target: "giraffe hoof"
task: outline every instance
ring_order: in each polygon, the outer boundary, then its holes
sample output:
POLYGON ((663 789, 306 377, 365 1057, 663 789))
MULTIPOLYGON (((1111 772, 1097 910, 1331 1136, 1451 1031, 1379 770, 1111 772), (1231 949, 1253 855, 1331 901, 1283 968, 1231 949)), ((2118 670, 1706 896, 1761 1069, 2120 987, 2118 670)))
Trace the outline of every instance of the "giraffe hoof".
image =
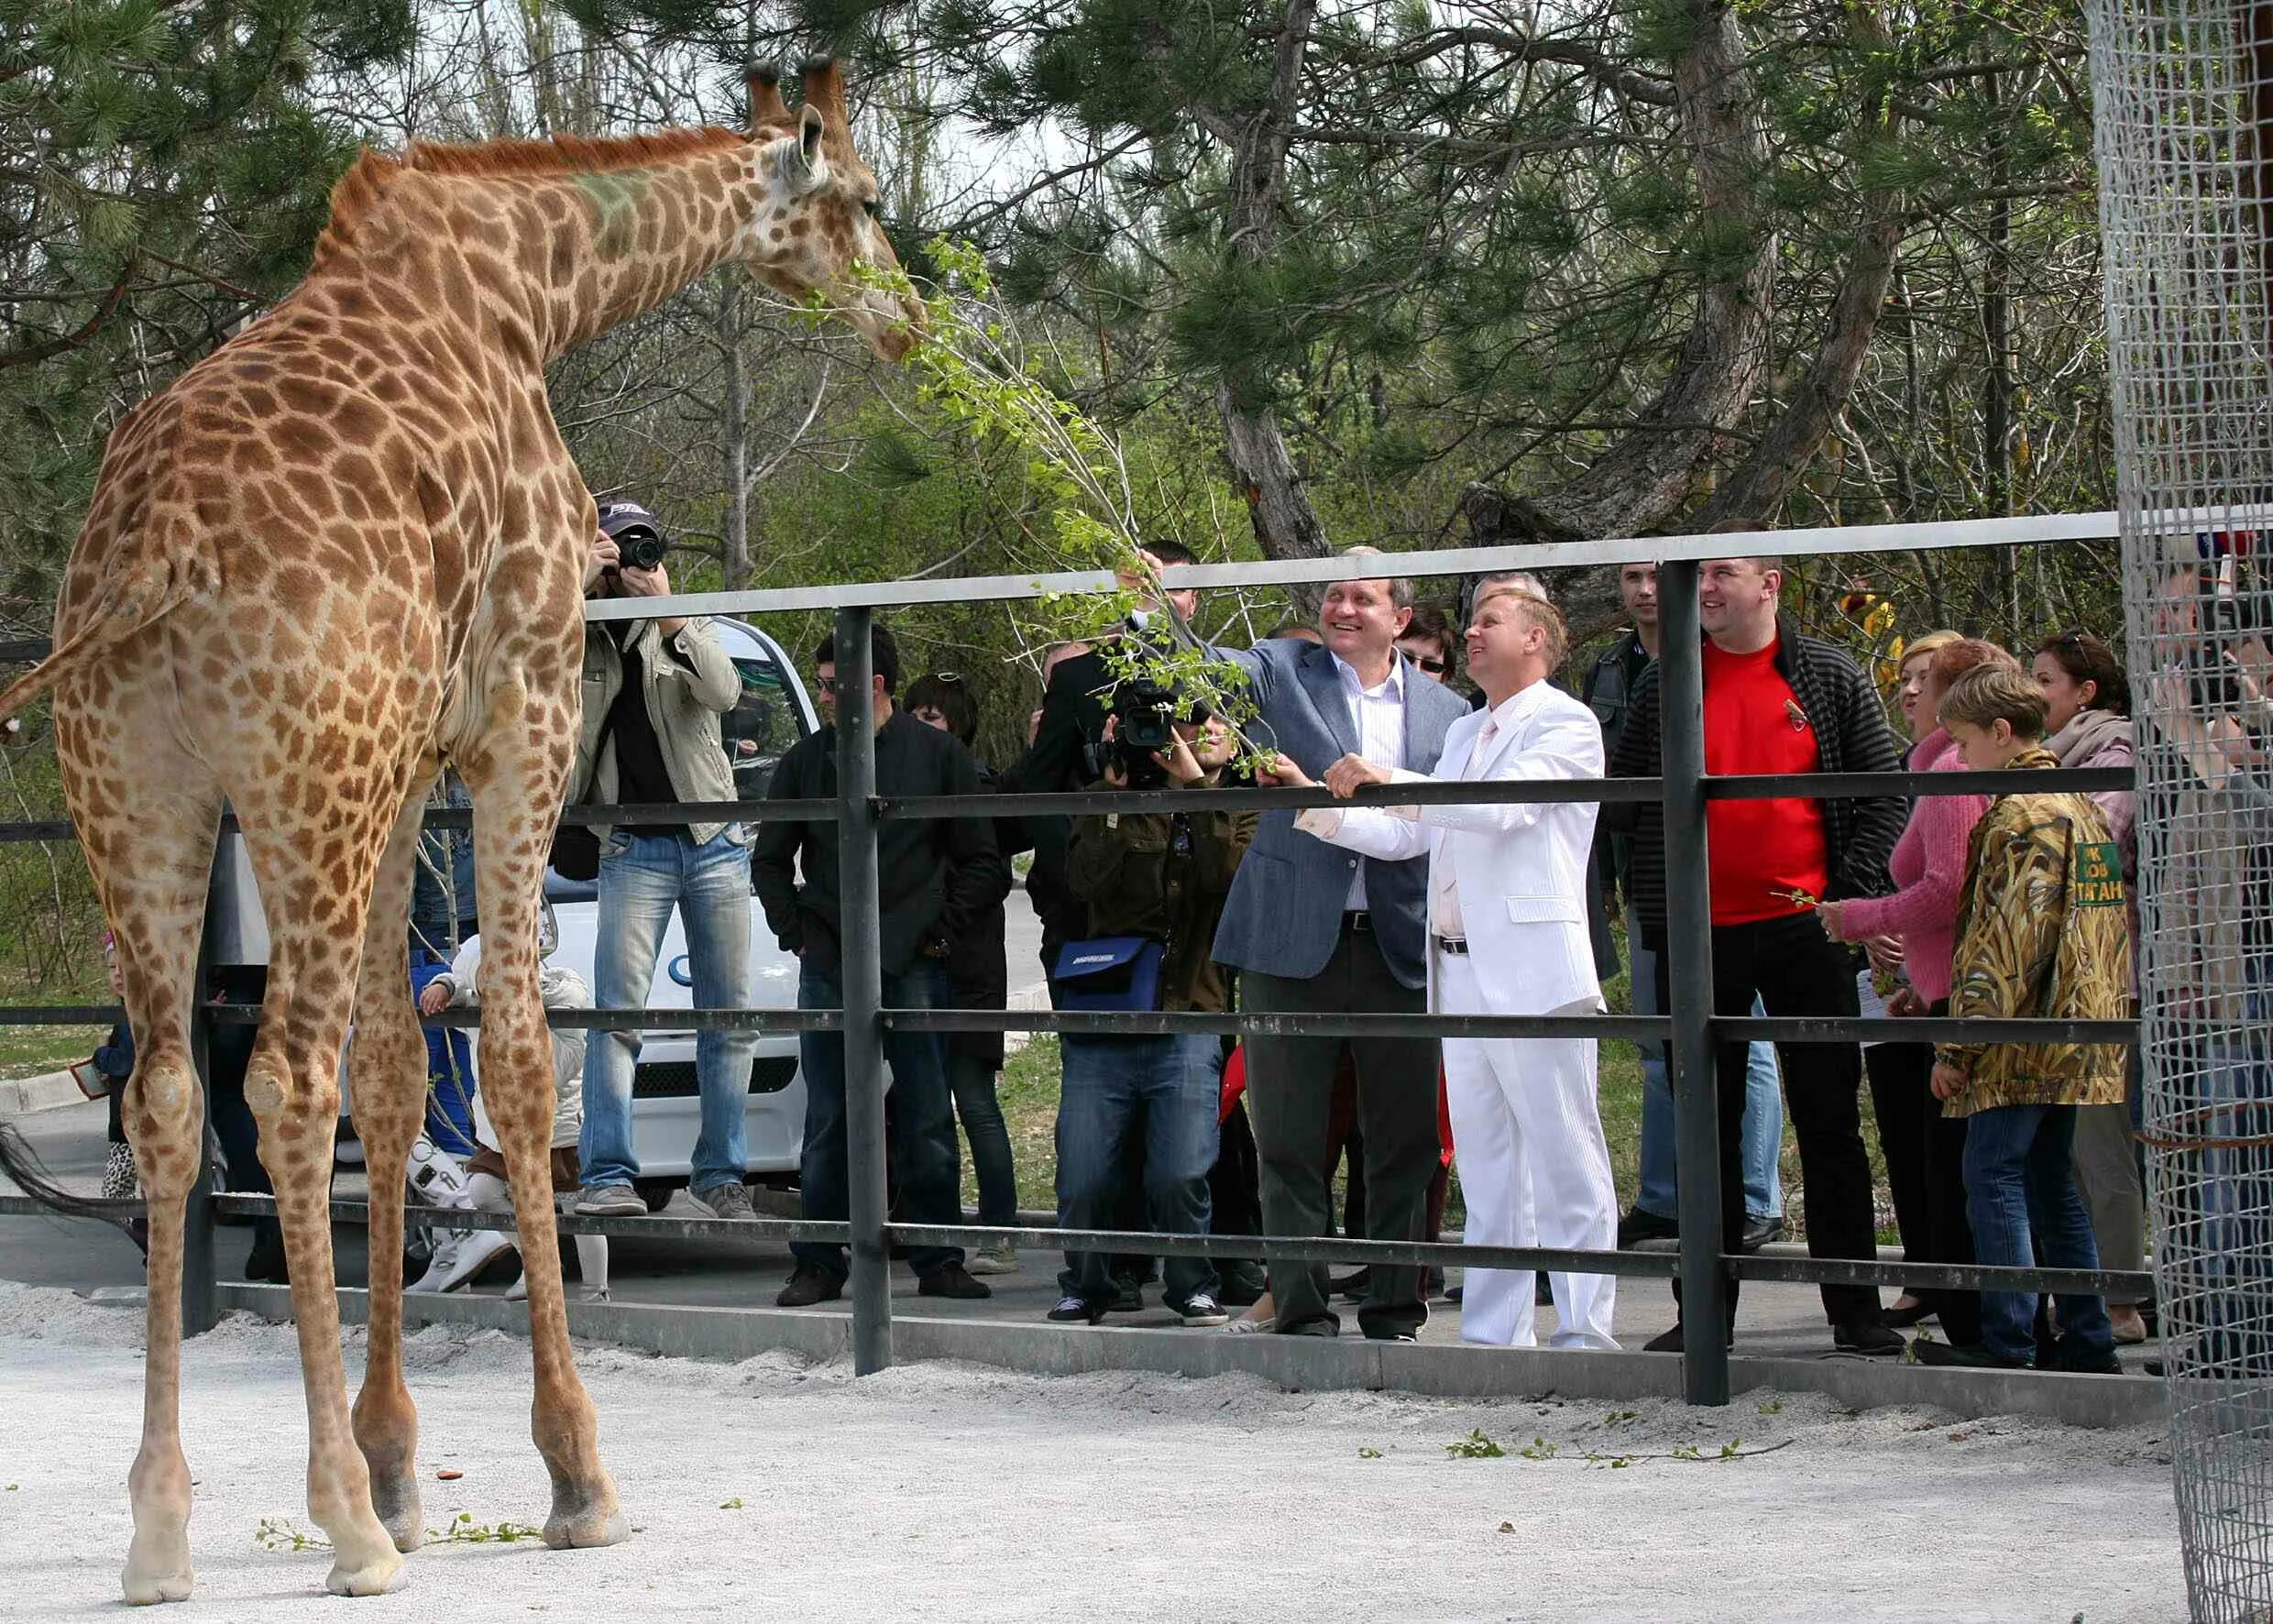
POLYGON ((185 1600, 191 1596, 196 1580, 190 1558, 186 1523, 173 1523, 169 1526, 139 1531, 132 1542, 122 1575, 122 1593, 128 1605, 144 1606, 185 1600))
POLYGON ((125 1601, 130 1606, 147 1606, 189 1599, 194 1587, 195 1575, 185 1559, 179 1566, 158 1572, 142 1572, 130 1561, 123 1575, 122 1589, 125 1601))
POLYGON ((544 1536, 548 1546, 556 1550, 605 1547, 621 1542, 631 1538, 631 1529, 625 1513, 612 1506, 605 1510, 592 1509, 576 1516, 558 1511, 546 1523, 544 1536))
POLYGON ((381 1595, 399 1587, 404 1578, 404 1564, 401 1554, 390 1548, 375 1559, 358 1567, 350 1568, 344 1562, 334 1566, 326 1576, 325 1588, 335 1597, 358 1597, 381 1595))

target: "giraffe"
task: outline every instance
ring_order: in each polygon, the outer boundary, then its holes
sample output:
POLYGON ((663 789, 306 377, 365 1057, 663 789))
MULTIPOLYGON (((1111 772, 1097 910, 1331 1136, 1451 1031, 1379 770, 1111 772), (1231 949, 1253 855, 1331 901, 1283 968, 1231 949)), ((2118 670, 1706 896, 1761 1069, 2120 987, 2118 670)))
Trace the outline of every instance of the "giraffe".
POLYGON ((818 290, 884 360, 901 360, 922 327, 923 308, 852 274, 856 261, 892 269, 874 177, 853 150, 839 66, 815 58, 793 114, 771 69, 750 71, 751 127, 365 152, 337 183, 308 276, 291 294, 118 424, 60 590, 51 658, 0 696, 0 717, 50 689, 64 791, 116 942, 139 1061, 125 1111, 149 1213, 144 1432, 128 1477, 134 1530, 122 1581, 129 1603, 189 1596, 191 1475, 178 1438, 184 1200, 201 1158, 203 1104, 188 1036, 202 910, 224 802, 238 816, 271 928, 269 980, 246 1085, 285 1235, 309 1428, 308 1511, 335 1551, 326 1587, 344 1596, 386 1591, 422 1537, 414 1409, 401 1370, 401 1212, 406 1158, 423 1114, 425 1062, 407 973, 407 920, 423 801, 445 762, 456 765, 473 793, 482 954, 480 1077, 511 1174, 526 1268, 534 1374, 533 1433, 554 1486, 544 1538, 554 1548, 608 1545, 631 1531, 597 1449, 595 1411, 572 1363, 547 1164, 553 1072, 536 971, 541 878, 578 732, 582 572, 598 514, 547 407, 545 363, 731 259, 793 300, 818 290), (327 1203, 338 1069, 351 1019, 353 1111, 371 1176, 368 1371, 351 1412, 346 1395, 327 1203))

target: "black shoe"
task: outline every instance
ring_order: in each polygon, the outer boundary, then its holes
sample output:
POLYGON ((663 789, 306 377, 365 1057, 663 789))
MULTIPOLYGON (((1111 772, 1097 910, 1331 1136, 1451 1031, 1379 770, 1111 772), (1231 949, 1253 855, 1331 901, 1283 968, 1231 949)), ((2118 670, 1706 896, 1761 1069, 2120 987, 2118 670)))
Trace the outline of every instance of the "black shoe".
POLYGON ((1329 1295, 1341 1297, 1350 1300, 1361 1300, 1368 1294, 1370 1274, 1369 1267, 1360 1267, 1350 1273, 1330 1281, 1329 1295))
POLYGON ((1646 1241, 1678 1239, 1679 1228, 1676 1221, 1642 1209, 1637 1206, 1622 1216, 1618 1225, 1617 1245, 1620 1249, 1631 1249, 1646 1241))
POLYGON ((1455 1305, 1459 1305, 1463 1302, 1465 1289, 1464 1285, 1448 1286, 1442 1294, 1444 1300, 1455 1305))
POLYGON ((1142 1282, 1135 1278, 1124 1277, 1115 1279, 1116 1296, 1108 1311, 1130 1313, 1143 1311, 1144 1306, 1142 1282))
POLYGON ((1757 1218, 1748 1218, 1740 1239, 1739 1252, 1749 1255, 1756 1253, 1768 1244, 1783 1239, 1786 1232, 1785 1221, 1780 1216, 1765 1216, 1757 1218))
POLYGON ((984 1282, 970 1275, 960 1261, 948 1263, 937 1270, 918 1278, 918 1296, 975 1300, 992 1298, 992 1290, 984 1282))
POLYGON ((840 1299, 845 1278, 811 1264, 799 1264, 776 1299, 778 1306, 788 1308, 807 1307, 840 1299))
POLYGON ((2123 1367, 2112 1346, 2103 1350, 2092 1348, 2071 1336, 2062 1336, 2059 1340, 2054 1359, 2039 1367, 2073 1374, 2123 1375, 2123 1367))
POLYGON ((1833 1344, 1836 1352, 1873 1356, 1900 1356, 1906 1346, 1903 1338, 1883 1322, 1861 1322, 1833 1327, 1833 1344))
POLYGON ((1981 1346, 1960 1346, 1921 1338, 1909 1343, 1906 1362, 1922 1366, 2005 1370, 2032 1368, 2026 1361, 2007 1360, 1981 1346))
POLYGON ((1913 1328, 1927 1319, 1936 1317, 1937 1311, 1930 1301, 1921 1300, 1911 1306, 1888 1308, 1883 1313, 1883 1322, 1896 1330, 1913 1328))
POLYGON ((1068 1294, 1060 1299, 1058 1304, 1047 1312, 1047 1319, 1054 1322, 1099 1324, 1103 1322, 1108 1310, 1106 1305, 1093 1305, 1076 1295, 1068 1294))
MULTIPOLYGON (((1675 1326, 1645 1344, 1643 1351, 1680 1354, 1686 1351, 1686 1334, 1684 1322, 1678 1322, 1675 1326)), ((1726 1332, 1726 1346, 1733 1349, 1734 1342, 1733 1326, 1726 1332)))

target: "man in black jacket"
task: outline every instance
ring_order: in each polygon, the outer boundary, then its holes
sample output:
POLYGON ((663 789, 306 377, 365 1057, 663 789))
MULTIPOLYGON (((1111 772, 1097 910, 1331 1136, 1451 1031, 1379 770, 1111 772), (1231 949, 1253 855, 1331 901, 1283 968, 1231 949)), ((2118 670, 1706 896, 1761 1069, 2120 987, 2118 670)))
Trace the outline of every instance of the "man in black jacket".
MULTIPOLYGON (((1712 801, 1707 813, 1715 1014, 1746 1016, 1757 994, 1771 1016, 1856 1016, 1855 953, 1829 940, 1813 912, 1817 900, 1880 894, 1888 887, 1884 866, 1908 812, 1904 797, 1712 801)), ((1876 692, 1854 661, 1829 644, 1797 634, 1777 613, 1783 573, 1775 558, 1707 560, 1700 568, 1706 769, 1711 775, 1899 771, 1902 760, 1876 692)), ((1875 1256, 1872 1177, 1860 1129, 1861 1048, 1849 1043, 1778 1046, 1805 1176, 1806 1219, 1811 1256, 1867 1259, 1875 1256)), ((1666 890, 1662 807, 1652 801, 1605 806, 1603 822, 1633 838, 1627 883, 1643 942, 1656 955, 1659 1008, 1666 1008, 1666 890)), ((1733 1248, 1745 1227, 1740 1164, 1748 1046, 1730 1042, 1716 1054, 1723 1245, 1733 1248)), ((1899 1355, 1904 1342, 1888 1328, 1874 1288, 1825 1285, 1820 1291, 1839 1352, 1899 1355)), ((1609 766, 1610 776, 1655 777, 1662 767, 1659 665, 1640 675, 1631 713, 1609 766)), ((1678 1324, 1646 1347, 1678 1352, 1688 1328, 1678 1324)), ((1729 1282, 1728 1328, 1732 1337, 1737 1283, 1729 1282)))
MULTIPOLYGON (((1002 862, 988 819, 886 819, 878 828, 881 988, 886 1007, 950 1006, 949 943, 1003 892, 1002 862)), ((800 958, 799 1007, 841 1008, 841 897, 835 823, 763 820, 752 853, 753 884, 778 941, 800 958)), ((939 1034, 886 1032, 884 1053, 892 1069, 902 1191, 908 1222, 954 1225, 961 1214, 945 1046, 939 1034)), ((894 708, 900 661, 889 631, 878 625, 872 642, 877 792, 884 796, 981 794, 977 763, 959 741, 894 708)), ((799 1039, 807 1101, 800 1185, 804 1217, 840 1223, 850 1215, 843 1043, 839 1033, 808 1032, 799 1039)), ((769 788, 768 799, 826 798, 837 794, 835 725, 831 721, 785 753, 769 788)), ((795 1243, 796 1269, 777 1300, 785 1307, 807 1306, 839 1297, 848 1270, 841 1244, 795 1243)), ((965 1270, 960 1247, 916 1247, 910 1256, 923 1296, 985 1298, 990 1289, 965 1270)), ((836 677, 833 638, 823 638, 814 655, 823 707, 833 718, 836 677)))

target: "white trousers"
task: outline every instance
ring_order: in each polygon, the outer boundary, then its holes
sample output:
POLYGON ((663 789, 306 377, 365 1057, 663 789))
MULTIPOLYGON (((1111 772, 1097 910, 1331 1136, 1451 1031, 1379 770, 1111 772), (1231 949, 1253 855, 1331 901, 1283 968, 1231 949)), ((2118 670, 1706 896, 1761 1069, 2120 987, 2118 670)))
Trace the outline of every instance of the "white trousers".
MULTIPOLYGON (((1466 1217, 1465 1240, 1471 1245, 1613 1250, 1616 1244, 1617 1198, 1597 1100, 1597 1044, 1586 1039, 1447 1039, 1443 1044, 1448 1106, 1466 1217)), ((1533 1271, 1469 1268, 1465 1272, 1461 1333, 1463 1342, 1497 1346, 1535 1346, 1533 1271)), ((1549 1274, 1559 1325, 1548 1346, 1616 1349, 1612 1328, 1616 1276, 1549 1274)), ((1438 1007, 1446 1014, 1488 1014, 1469 955, 1436 954, 1438 1007)))

